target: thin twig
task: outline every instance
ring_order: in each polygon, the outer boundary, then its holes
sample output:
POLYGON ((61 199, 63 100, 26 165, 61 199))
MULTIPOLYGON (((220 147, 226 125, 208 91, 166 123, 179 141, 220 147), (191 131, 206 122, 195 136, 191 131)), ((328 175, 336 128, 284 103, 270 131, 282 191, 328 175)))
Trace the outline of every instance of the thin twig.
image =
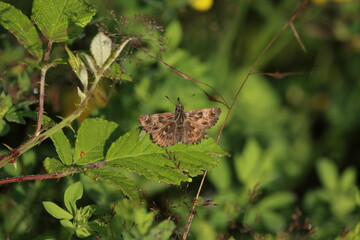
POLYGON ((232 109, 237 100, 240 93, 246 83, 261 59, 271 46, 279 37, 284 31, 284 30, 288 28, 291 24, 298 16, 303 10, 307 4, 309 0, 304 0, 296 11, 291 18, 278 32, 271 40, 266 46, 254 63, 251 67, 244 80, 240 86, 231 104, 224 121, 218 134, 217 141, 218 142, 219 141, 222 134, 224 128, 227 122, 232 109))
MULTIPOLYGON (((54 65, 45 65, 41 70, 40 86, 39 97, 39 104, 38 115, 35 132, 34 134, 35 136, 39 135, 42 123, 42 121, 44 110, 45 88, 45 78, 47 70, 54 65)), ((52 46, 52 42, 50 41, 46 50, 45 55, 43 60, 45 63, 48 62, 52 46)))
MULTIPOLYGON (((241 91, 256 67, 263 56, 278 37, 282 34, 285 29, 289 27, 291 23, 295 20, 304 9, 308 2, 308 0, 303 0, 301 4, 291 18, 278 32, 271 40, 266 46, 254 63, 247 74, 244 80, 240 86, 229 108, 223 124, 219 132, 216 142, 218 143, 222 134, 224 128, 228 120, 229 116, 238 97, 241 91)), ((182 239, 186 240, 189 232, 190 228, 195 212, 196 204, 199 198, 200 193, 202 189, 203 184, 207 174, 207 171, 205 171, 203 176, 196 196, 189 214, 189 216, 187 224, 185 227, 182 239)), ((221 96, 220 93, 219 96, 221 96)))
POLYGON ((229 106, 227 102, 224 98, 215 88, 208 84, 204 82, 198 80, 189 76, 173 67, 168 64, 159 58, 152 55, 145 51, 144 52, 144 53, 151 57, 155 59, 166 66, 172 71, 176 73, 184 78, 201 84, 204 85, 214 91, 218 97, 220 97, 222 101, 218 101, 221 103, 227 108, 229 109, 229 106))

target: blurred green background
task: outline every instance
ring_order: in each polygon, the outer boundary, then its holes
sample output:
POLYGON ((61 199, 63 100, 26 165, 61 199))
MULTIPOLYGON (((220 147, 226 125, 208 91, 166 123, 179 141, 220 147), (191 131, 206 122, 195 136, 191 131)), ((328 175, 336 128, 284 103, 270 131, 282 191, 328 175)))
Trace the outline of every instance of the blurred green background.
MULTIPOLYGON (((310 236, 320 239, 332 239, 354 228, 360 221, 359 173, 360 159, 360 1, 339 1, 313 0, 294 24, 307 50, 303 52, 289 28, 282 34, 260 61, 255 71, 241 92, 228 121, 219 143, 232 156, 221 160, 220 165, 207 176, 201 201, 214 200, 210 206, 199 206, 188 239, 249 239, 268 234, 276 238, 287 236, 291 239, 310 236), (282 78, 274 78, 267 73, 290 73, 282 78)), ((152 55, 161 57, 166 63, 192 77, 213 86, 230 104, 249 69, 266 45, 283 25, 290 19, 301 1, 291 0, 265 1, 225 0, 213 1, 157 0, 127 1, 106 0, 93 2, 98 8, 97 16, 81 38, 69 43, 75 49, 87 50, 91 39, 96 34, 98 23, 106 23, 109 30, 119 36, 134 35, 146 40, 152 55), (161 46, 161 33, 134 19, 136 14, 152 17, 165 29, 166 52, 158 51, 161 46), (127 16, 130 24, 125 24, 122 15, 127 16), (117 20, 108 13, 113 10, 117 20)), ((105 82, 99 92, 100 98, 91 115, 117 122, 125 132, 138 126, 137 116, 164 111, 174 111, 174 105, 163 97, 168 96, 174 100, 179 96, 187 110, 212 107, 222 107, 222 115, 218 124, 209 131, 209 136, 216 137, 227 111, 224 106, 208 100, 204 92, 215 94, 211 89, 183 78, 155 60, 138 51, 129 51, 122 64, 134 82, 105 82)), ((57 222, 44 212, 40 201, 48 200, 61 202, 63 190, 59 192, 57 181, 29 182, 4 186, 0 189, 1 223, 1 239, 10 231, 16 240, 26 236, 35 237, 39 235, 61 236, 64 231, 57 222)), ((1 28, 0 55, 1 86, 14 100, 35 100, 38 77, 32 70, 17 63, 28 54, 7 31, 1 28)), ((197 190, 201 177, 197 177, 189 186, 171 187, 139 178, 138 184, 145 192, 144 203, 149 209, 156 204, 160 219, 171 218, 178 225, 173 237, 180 236, 187 219, 191 201, 197 190)), ((68 113, 73 108, 75 77, 66 67, 59 67, 48 73, 46 113, 54 117, 68 113)), ((21 156, 17 172, 10 164, 2 172, 2 176, 15 176, 41 173, 43 157, 56 155, 50 140, 21 156)), ((110 187, 82 179, 89 201, 106 208, 123 197, 110 187)), ((29 119, 26 125, 10 123, 8 132, 0 140, 13 148, 20 145, 32 131, 35 121, 29 119)), ((31 11, 31 1, 8 1, 29 16, 31 11)), ((62 45, 54 45, 54 56, 64 54, 62 45)), ((60 179, 64 186, 75 180, 71 179, 60 179)))

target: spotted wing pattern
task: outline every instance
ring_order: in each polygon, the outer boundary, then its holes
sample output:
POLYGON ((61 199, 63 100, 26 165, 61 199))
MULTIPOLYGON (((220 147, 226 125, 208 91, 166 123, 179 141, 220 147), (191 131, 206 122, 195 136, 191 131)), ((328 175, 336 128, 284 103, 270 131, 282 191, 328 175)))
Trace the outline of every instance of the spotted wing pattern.
POLYGON ((164 113, 145 115, 139 116, 138 119, 144 130, 152 135, 152 140, 157 144, 161 146, 170 146, 182 141, 185 144, 199 144, 206 134, 206 129, 211 128, 218 120, 221 110, 220 108, 209 108, 196 110, 192 110, 187 112, 182 112, 182 105, 178 107, 180 110, 173 113, 164 113), (177 119, 176 116, 182 116, 177 119))
POLYGON ((168 112, 164 113, 145 115, 139 116, 138 119, 140 123, 144 130, 152 135, 152 140, 156 143, 161 146, 168 146, 173 145, 177 143, 176 136, 176 128, 177 130, 175 119, 175 114, 168 112))
POLYGON ((200 142, 204 138, 206 134, 206 129, 210 128, 215 125, 218 120, 221 110, 220 108, 207 108, 205 109, 193 110, 185 112, 186 118, 184 124, 184 133, 182 137, 182 142, 186 144, 196 144, 200 142))

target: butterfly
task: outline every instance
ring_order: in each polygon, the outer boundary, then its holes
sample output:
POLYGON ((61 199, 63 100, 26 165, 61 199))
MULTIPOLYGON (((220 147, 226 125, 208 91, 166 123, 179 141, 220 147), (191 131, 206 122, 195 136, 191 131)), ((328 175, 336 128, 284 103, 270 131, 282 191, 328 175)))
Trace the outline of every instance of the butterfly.
POLYGON ((186 144, 199 144, 206 134, 206 129, 210 128, 215 125, 218 120, 221 110, 220 108, 208 108, 188 111, 184 113, 184 107, 180 102, 179 97, 176 106, 175 113, 171 112, 143 115, 138 117, 140 124, 144 130, 152 135, 152 141, 162 147, 174 145, 180 142, 186 144))

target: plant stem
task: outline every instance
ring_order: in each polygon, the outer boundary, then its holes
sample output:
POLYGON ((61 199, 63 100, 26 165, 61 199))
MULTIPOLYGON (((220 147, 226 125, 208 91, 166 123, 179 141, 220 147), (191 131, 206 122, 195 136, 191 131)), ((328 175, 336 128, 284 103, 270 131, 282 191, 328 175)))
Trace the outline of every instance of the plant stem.
MULTIPOLYGON (((35 136, 39 134, 40 132, 42 121, 43 114, 44 110, 44 106, 45 90, 45 78, 47 70, 51 67, 55 65, 52 64, 44 66, 41 70, 40 86, 39 99, 39 104, 38 115, 35 132, 34 134, 35 136)), ((52 46, 52 42, 49 42, 48 45, 44 58, 44 62, 48 62, 50 53, 52 46)))

